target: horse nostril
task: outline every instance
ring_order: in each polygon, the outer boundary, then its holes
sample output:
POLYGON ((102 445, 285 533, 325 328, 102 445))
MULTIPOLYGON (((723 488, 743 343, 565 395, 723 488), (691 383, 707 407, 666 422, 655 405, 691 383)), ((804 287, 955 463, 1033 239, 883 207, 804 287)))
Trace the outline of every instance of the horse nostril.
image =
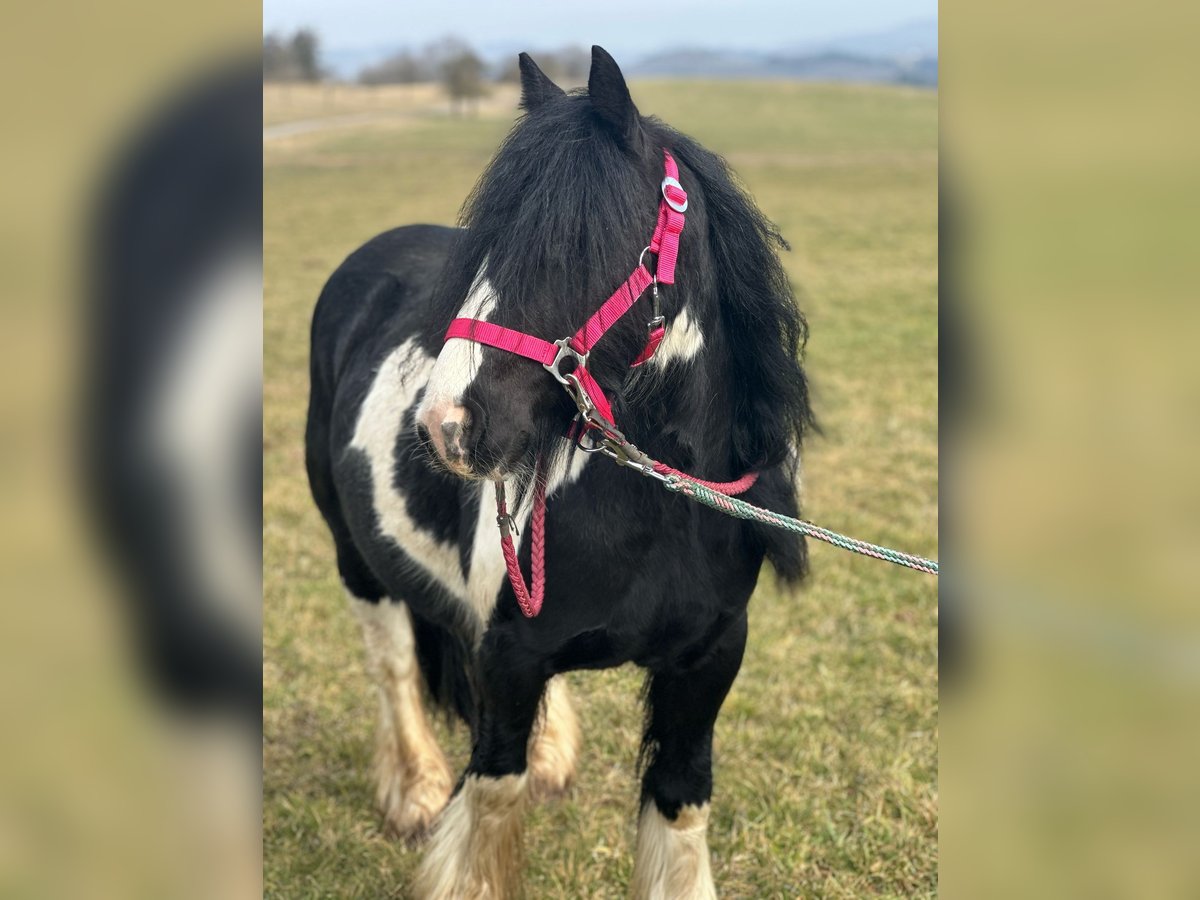
POLYGON ((418 439, 420 443, 426 446, 431 446, 431 435, 427 427, 423 424, 417 424, 416 429, 418 439))
POLYGON ((456 460, 461 460, 464 452, 461 441, 462 433, 462 424, 457 421, 442 422, 441 429, 446 453, 449 458, 456 460))

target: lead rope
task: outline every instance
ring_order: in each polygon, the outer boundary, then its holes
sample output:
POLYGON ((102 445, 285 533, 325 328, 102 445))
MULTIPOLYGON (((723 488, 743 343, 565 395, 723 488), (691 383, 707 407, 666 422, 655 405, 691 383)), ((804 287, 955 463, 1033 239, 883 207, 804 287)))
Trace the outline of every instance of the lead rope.
POLYGON ((621 466, 629 468, 660 482, 668 489, 728 515, 807 535, 843 549, 937 576, 940 564, 936 561, 862 541, 821 527, 809 522, 761 508, 732 496, 744 492, 755 483, 758 473, 751 472, 734 482, 718 483, 705 481, 655 460, 629 441, 618 429, 588 411, 579 395, 573 395, 581 407, 581 413, 592 425, 592 430, 600 435, 585 451, 605 455, 621 466))
POLYGON ((936 576, 939 574, 939 565, 936 561, 858 540, 821 527, 809 522, 767 510, 713 489, 714 485, 703 483, 682 473, 671 473, 663 483, 666 488, 733 517, 755 521, 795 533, 803 534, 852 552, 868 556, 936 576))
MULTIPOLYGON (((510 583, 521 611, 528 619, 537 616, 543 605, 545 590, 545 542, 546 476, 544 462, 539 456, 536 473, 531 521, 531 564, 532 586, 527 588, 520 566, 516 547, 512 537, 517 531, 515 521, 507 509, 505 484, 501 479, 495 482, 497 521, 501 534, 501 546, 510 583)), ((722 483, 701 481, 663 464, 657 463, 661 475, 685 479, 704 490, 723 495, 739 494, 747 490, 757 481, 758 473, 752 472, 733 482, 722 483)))
MULTIPOLYGON (((753 521, 814 538, 849 551, 932 575, 939 576, 939 562, 933 560, 852 538, 806 521, 761 508, 734 496, 745 492, 757 481, 758 472, 751 472, 734 482, 711 482, 702 480, 647 457, 625 442, 625 449, 637 452, 649 465, 665 488, 732 517, 753 521)), ((545 537, 546 479, 543 461, 539 459, 535 479, 531 533, 532 590, 526 587, 512 536, 517 530, 506 506, 504 481, 496 481, 497 519, 501 532, 501 545, 510 582, 522 613, 529 618, 536 617, 542 608, 545 591, 545 537)), ((647 473, 635 463, 631 467, 647 473)))

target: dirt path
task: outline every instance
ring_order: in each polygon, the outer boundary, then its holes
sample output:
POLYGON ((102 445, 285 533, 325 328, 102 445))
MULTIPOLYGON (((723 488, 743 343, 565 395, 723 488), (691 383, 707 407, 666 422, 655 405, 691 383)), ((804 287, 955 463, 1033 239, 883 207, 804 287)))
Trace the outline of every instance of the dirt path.
POLYGON ((315 132, 383 122, 412 121, 415 117, 409 114, 392 112, 366 112, 361 113, 311 118, 273 124, 263 128, 263 142, 315 132))

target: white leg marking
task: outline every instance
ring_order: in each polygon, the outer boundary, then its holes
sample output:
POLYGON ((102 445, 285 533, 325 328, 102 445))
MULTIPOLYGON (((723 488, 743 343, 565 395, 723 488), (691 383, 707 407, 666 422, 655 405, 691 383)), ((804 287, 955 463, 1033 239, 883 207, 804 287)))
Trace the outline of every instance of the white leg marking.
POLYGON ((531 781, 531 791, 535 797, 547 797, 565 793, 575 776, 581 741, 580 727, 571 702, 570 694, 564 675, 550 678, 545 689, 542 712, 531 736, 528 753, 528 765, 531 781))
POLYGON ((368 457, 373 487, 373 502, 379 521, 380 532, 392 540, 424 568, 425 572, 459 597, 466 597, 466 585, 463 577, 457 543, 441 543, 429 532, 418 527, 408 514, 404 496, 395 489, 393 479, 395 450, 405 412, 412 404, 433 363, 432 359, 421 350, 414 339, 409 339, 390 353, 381 366, 361 408, 351 447, 362 451, 368 457))
POLYGON ((522 827, 527 798, 527 774, 493 777, 470 775, 439 819, 416 878, 415 895, 423 900, 504 900, 519 894, 522 859, 522 827))
POLYGON ((672 360, 688 361, 695 358, 704 347, 704 337, 697 322, 691 316, 686 306, 676 317, 669 327, 653 358, 650 362, 659 367, 663 367, 672 360))
POLYGON ((706 839, 709 805, 684 805, 674 821, 667 820, 651 799, 643 808, 639 822, 636 859, 631 894, 637 900, 715 900, 716 893, 712 878, 709 854, 706 839))
POLYGON ((385 598, 376 605, 351 597, 351 602, 362 628, 369 670, 376 684, 380 700, 380 716, 375 763, 377 782, 377 803, 389 827, 403 837, 416 836, 425 830, 447 803, 454 783, 452 773, 428 723, 422 703, 411 618, 406 606, 385 598))

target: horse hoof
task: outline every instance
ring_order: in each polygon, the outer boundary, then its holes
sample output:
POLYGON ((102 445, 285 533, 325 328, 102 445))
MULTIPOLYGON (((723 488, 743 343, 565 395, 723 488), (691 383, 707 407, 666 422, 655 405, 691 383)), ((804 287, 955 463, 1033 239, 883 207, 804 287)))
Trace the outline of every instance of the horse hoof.
POLYGON ((574 781, 573 773, 564 773, 557 771, 540 772, 533 770, 530 774, 530 796, 536 802, 549 802, 558 800, 564 797, 569 793, 574 781))
POLYGON ((448 803, 451 795, 452 785, 448 774, 440 774, 407 780, 395 778, 380 786, 378 804, 384 819, 385 830, 391 835, 411 845, 420 844, 426 837, 434 822, 448 803))

